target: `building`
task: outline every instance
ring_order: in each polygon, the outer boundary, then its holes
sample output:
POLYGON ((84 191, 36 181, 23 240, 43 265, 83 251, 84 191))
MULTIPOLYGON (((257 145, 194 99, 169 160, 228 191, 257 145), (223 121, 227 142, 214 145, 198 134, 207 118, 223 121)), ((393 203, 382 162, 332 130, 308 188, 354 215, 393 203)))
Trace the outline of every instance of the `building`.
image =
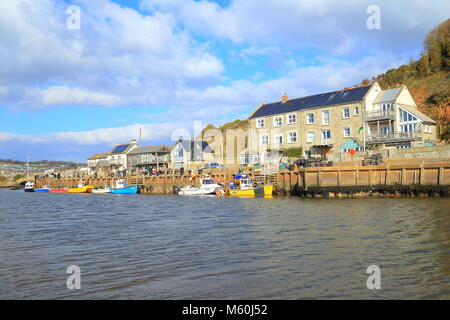
POLYGON ((168 147, 164 145, 154 145, 156 146, 137 147, 127 153, 128 169, 132 172, 143 170, 153 170, 151 169, 163 170, 168 168, 170 160, 170 151, 168 147))
POLYGON ((133 149, 137 148, 137 144, 135 138, 129 143, 116 145, 112 148, 110 152, 104 153, 100 153, 88 158, 88 162, 89 174, 98 174, 102 175, 107 174, 125 174, 128 168, 127 155, 133 149))
POLYGON ((371 85, 351 88, 294 99, 289 99, 285 94, 281 101, 260 105, 249 117, 250 128, 248 148, 241 153, 239 162, 248 164, 258 162, 278 161, 280 152, 292 148, 302 148, 304 153, 317 154, 326 154, 332 152, 346 152, 350 149, 362 150, 366 148, 406 148, 429 145, 437 142, 436 122, 419 111, 411 95, 406 87, 388 90, 383 90, 376 82, 371 85))
POLYGON ((187 170, 202 166, 206 163, 214 160, 214 153, 208 143, 204 141, 198 141, 184 140, 180 139, 172 148, 171 153, 171 167, 175 169, 183 168, 187 170))

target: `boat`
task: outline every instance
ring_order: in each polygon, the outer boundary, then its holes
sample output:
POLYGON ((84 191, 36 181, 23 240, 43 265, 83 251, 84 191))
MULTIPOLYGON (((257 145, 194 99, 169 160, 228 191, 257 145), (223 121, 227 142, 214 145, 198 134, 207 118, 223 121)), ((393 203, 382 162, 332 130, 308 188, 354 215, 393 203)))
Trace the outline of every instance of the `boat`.
POLYGON ((27 166, 27 179, 24 188, 24 192, 35 192, 34 185, 34 183, 29 181, 29 162, 30 158, 28 155, 27 166))
POLYGON ((94 188, 94 186, 85 186, 83 181, 79 181, 78 185, 76 188, 72 188, 68 189, 67 193, 91 193, 94 188))
POLYGON ((106 186, 106 183, 104 187, 105 188, 97 188, 92 190, 92 193, 101 194, 111 193, 111 189, 110 188, 106 186))
POLYGON ((241 176, 240 179, 239 188, 234 188, 230 190, 230 196, 244 197, 248 197, 263 196, 263 197, 272 196, 273 192, 273 185, 265 185, 257 184, 257 186, 254 186, 252 179, 247 176, 241 176))
POLYGON ((215 183, 211 178, 207 177, 203 177, 200 181, 200 187, 196 187, 188 186, 181 188, 177 191, 178 195, 186 196, 203 195, 211 195, 220 194, 222 189, 224 188, 220 185, 215 183))
POLYGON ((39 189, 35 189, 35 192, 50 192, 51 188, 48 186, 43 186, 43 187, 39 189))
POLYGON ((27 181, 25 184, 24 188, 24 192, 35 192, 34 185, 34 183, 27 181))
POLYGON ((115 187, 110 189, 110 193, 115 194, 136 194, 138 191, 138 186, 136 185, 130 185, 122 179, 120 179, 116 181, 116 185, 115 187))
POLYGON ((53 193, 67 193, 68 191, 68 189, 64 188, 59 188, 55 189, 50 189, 50 192, 53 193))

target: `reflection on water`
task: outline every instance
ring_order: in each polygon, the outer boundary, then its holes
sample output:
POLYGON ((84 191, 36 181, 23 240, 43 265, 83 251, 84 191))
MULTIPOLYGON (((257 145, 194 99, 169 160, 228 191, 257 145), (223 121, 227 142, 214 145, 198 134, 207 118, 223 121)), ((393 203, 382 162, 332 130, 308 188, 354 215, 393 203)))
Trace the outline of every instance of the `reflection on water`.
POLYGON ((232 299, 371 298, 450 298, 448 282, 450 278, 450 199, 402 199, 308 200, 297 198, 252 199, 134 195, 26 194, 20 191, 0 190, 0 299, 98 298, 113 299, 232 299), (67 290, 65 269, 72 263, 81 267, 81 290, 67 290), (368 290, 366 268, 374 264, 381 267, 381 290, 368 290))

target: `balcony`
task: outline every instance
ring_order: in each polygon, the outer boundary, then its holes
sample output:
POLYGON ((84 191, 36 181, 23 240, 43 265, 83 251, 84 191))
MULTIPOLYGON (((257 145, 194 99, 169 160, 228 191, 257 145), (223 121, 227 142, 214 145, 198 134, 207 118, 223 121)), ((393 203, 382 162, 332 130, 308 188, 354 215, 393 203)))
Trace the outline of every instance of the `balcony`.
POLYGON ((414 131, 410 132, 402 132, 387 134, 374 134, 367 136, 367 143, 378 144, 388 143, 403 142, 407 142, 419 140, 421 139, 420 135, 420 131, 414 131))
POLYGON ((331 138, 327 138, 329 139, 317 139, 313 140, 312 146, 322 146, 324 147, 329 146, 333 146, 333 142, 331 138))
POLYGON ((366 113, 366 121, 389 120, 394 120, 395 118, 395 114, 394 110, 380 110, 378 111, 370 112, 366 113))

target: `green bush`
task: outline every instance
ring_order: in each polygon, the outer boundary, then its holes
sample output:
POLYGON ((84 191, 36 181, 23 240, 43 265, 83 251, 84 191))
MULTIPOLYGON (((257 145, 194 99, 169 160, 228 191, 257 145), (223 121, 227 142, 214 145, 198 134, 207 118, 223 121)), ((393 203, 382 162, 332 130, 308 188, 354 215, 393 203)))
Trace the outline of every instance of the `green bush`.
POLYGON ((283 152, 283 155, 288 157, 295 158, 300 158, 302 155, 302 148, 300 147, 296 148, 290 148, 283 152))
POLYGON ((16 181, 21 179, 25 177, 21 174, 16 174, 18 175, 15 175, 13 179, 16 181))

